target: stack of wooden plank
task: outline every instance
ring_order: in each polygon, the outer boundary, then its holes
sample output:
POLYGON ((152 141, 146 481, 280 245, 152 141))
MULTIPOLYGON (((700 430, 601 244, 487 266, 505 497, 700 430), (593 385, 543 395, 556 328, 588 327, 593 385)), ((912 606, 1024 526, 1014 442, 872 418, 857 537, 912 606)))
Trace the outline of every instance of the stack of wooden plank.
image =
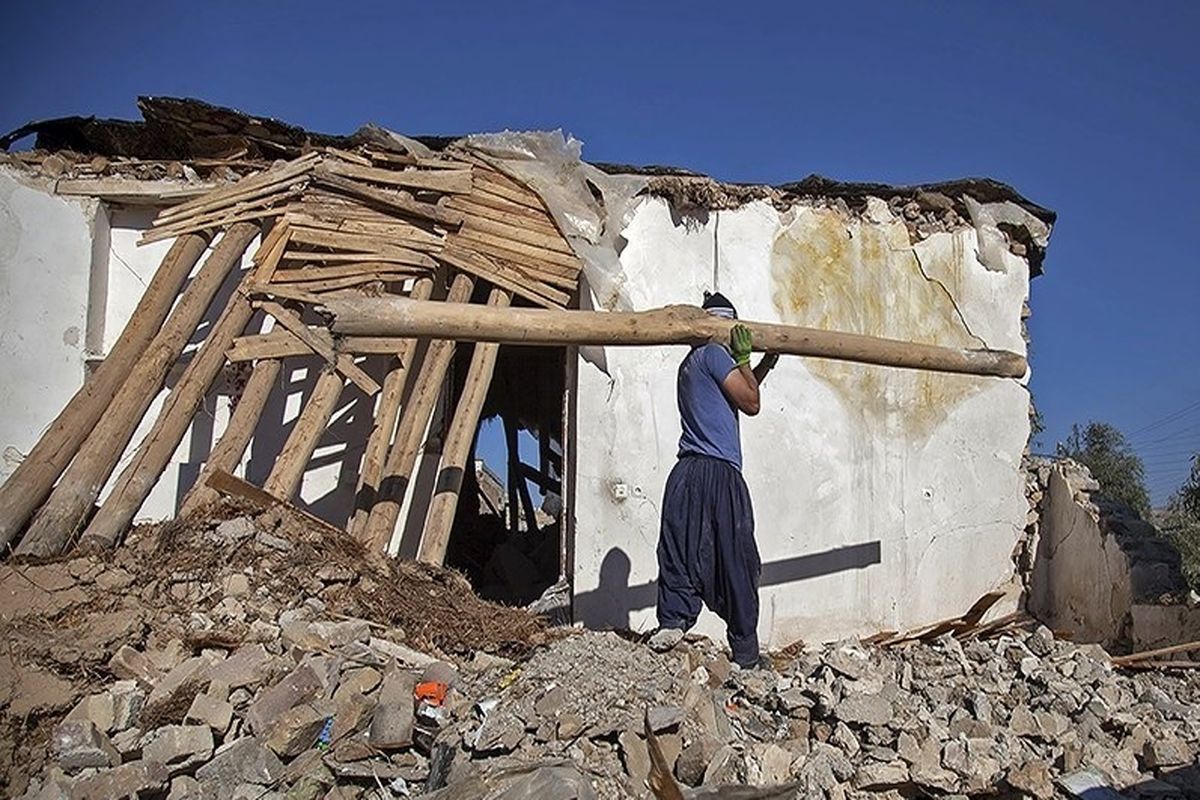
MULTIPOLYGON (((218 496, 208 480, 235 470, 258 426, 267 398, 288 358, 317 356, 326 364, 262 488, 281 501, 291 501, 348 382, 376 400, 375 415, 368 441, 348 450, 363 453, 354 514, 346 525, 363 541, 381 550, 390 542, 421 443, 441 393, 457 344, 449 340, 336 338, 312 308, 338 294, 391 294, 459 303, 481 300, 497 308, 519 303, 562 309, 575 301, 581 265, 537 194, 470 153, 455 151, 429 157, 367 144, 351 152, 324 146, 162 211, 142 240, 174 242, 115 349, 0 490, 0 544, 24 556, 51 556, 77 545, 98 550, 118 543, 161 474, 227 362, 254 364, 224 434, 215 445, 181 511, 190 513, 218 496), (171 391, 150 430, 94 515, 94 505, 143 417, 228 277, 237 270, 256 236, 261 240, 234 291, 171 391), (360 358, 379 353, 390 358, 382 384, 365 369, 360 358), (217 243, 190 281, 188 277, 213 239, 217 243), (419 347, 424 353, 419 369, 410 369, 419 347)), ((462 475, 493 371, 498 344, 476 344, 463 391, 455 401, 441 456, 444 476, 462 475)), ((425 561, 443 560, 462 480, 438 480, 420 552, 425 561)))

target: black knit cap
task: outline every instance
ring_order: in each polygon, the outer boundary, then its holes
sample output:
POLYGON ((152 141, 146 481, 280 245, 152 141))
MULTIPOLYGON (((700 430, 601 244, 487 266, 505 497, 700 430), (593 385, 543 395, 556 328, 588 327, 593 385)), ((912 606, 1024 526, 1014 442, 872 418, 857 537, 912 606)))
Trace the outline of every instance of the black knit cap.
MULTIPOLYGON (((705 291, 702 306, 704 310, 720 313, 722 311, 732 315, 733 320, 738 318, 736 309, 732 303, 722 294, 718 292, 714 293, 705 291)), ((724 317, 727 314, 719 314, 724 317)))

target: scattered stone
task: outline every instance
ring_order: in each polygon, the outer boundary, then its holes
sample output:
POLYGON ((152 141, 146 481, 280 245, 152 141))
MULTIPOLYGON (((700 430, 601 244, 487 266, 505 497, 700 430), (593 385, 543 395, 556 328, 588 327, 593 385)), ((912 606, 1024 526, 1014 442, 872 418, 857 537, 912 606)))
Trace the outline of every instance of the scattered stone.
POLYGON ((225 544, 236 544, 255 535, 256 529, 253 520, 247 517, 236 517, 219 523, 214 532, 214 538, 225 544))
POLYGON ((247 737, 226 745, 219 749, 214 758, 195 772, 199 780, 232 790, 237 784, 252 783, 263 785, 273 784, 283 776, 284 766, 275 754, 261 744, 257 739, 247 737))
POLYGON ((73 773, 86 768, 99 768, 117 766, 121 761, 121 756, 108 738, 90 719, 64 720, 54 730, 52 745, 54 756, 59 766, 68 773, 73 773))
POLYGON ((114 730, 115 717, 114 698, 112 694, 108 692, 90 695, 81 700, 68 714, 65 719, 69 721, 91 721, 99 731, 106 733, 114 730))
POLYGON ((1025 794, 1041 800, 1046 800, 1054 796, 1054 788, 1051 777, 1049 764, 1043 761, 1027 761, 1022 767, 1008 771, 1007 780, 1010 786, 1025 794))
POLYGON ((144 741, 142 752, 145 759, 166 765, 172 774, 183 771, 209 760, 213 756, 214 743, 212 731, 207 725, 168 725, 151 732, 144 741))
POLYGON ((650 759, 646 742, 633 731, 624 731, 618 738, 621 751, 621 755, 626 774, 640 787, 647 778, 650 770, 650 759))
POLYGON ((224 684, 233 689, 248 686, 256 686, 262 682, 267 675, 273 659, 260 642, 241 647, 230 657, 211 667, 208 674, 212 681, 224 684))
POLYGON ((219 698, 207 693, 196 694, 185 717, 185 723, 206 724, 215 734, 222 735, 228 730, 233 714, 233 705, 219 698))
POLYGON ((404 670, 392 668, 384 676, 382 685, 379 691, 378 704, 370 727, 368 740, 372 746, 381 749, 396 749, 406 747, 412 744, 414 717, 414 691, 416 680, 413 674, 404 670))
POLYGON ((143 759, 131 762, 97 773, 81 777, 75 781, 70 790, 70 800, 116 800, 120 798, 136 797, 145 792, 151 792, 165 787, 169 776, 168 768, 163 764, 143 759))
POLYGON ((273 723, 267 732, 264 741, 267 747, 282 757, 290 757, 298 755, 312 746, 325 723, 326 716, 311 705, 297 706, 281 714, 273 723))
POLYGON ((302 663, 280 682, 261 693, 257 700, 249 707, 244 719, 254 733, 262 733, 270 729, 278 718, 294 707, 315 698, 323 688, 323 681, 310 663, 302 663))

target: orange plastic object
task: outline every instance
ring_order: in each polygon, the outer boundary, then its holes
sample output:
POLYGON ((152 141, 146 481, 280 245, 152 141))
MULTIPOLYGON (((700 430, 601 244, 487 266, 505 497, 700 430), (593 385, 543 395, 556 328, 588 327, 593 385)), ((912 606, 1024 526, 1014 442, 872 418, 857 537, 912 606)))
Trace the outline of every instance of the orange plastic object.
POLYGON ((428 681, 417 684, 414 691, 414 696, 419 700, 427 701, 433 705, 440 706, 444 701, 449 688, 446 683, 433 681, 428 681))

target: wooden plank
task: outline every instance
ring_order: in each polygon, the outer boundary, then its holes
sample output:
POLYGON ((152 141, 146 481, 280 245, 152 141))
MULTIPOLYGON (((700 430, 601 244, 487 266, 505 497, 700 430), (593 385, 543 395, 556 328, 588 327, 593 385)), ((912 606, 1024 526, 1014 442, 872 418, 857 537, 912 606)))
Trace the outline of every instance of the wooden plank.
MULTIPOLYGON (((384 380, 374 417, 372 429, 365 447, 355 494, 355 507, 348 526, 351 534, 358 538, 363 533, 383 470, 391 438, 396 428, 405 385, 417 347, 416 338, 393 340, 390 351, 396 355, 384 380)), ((452 302, 467 302, 472 286, 469 278, 452 282, 447 301, 452 302)), ((431 296, 434 283, 432 278, 422 278, 415 283, 410 295, 413 299, 426 300, 431 296)))
POLYGON ((293 312, 274 302, 268 301, 258 301, 257 305, 333 366, 347 378, 356 384, 368 395, 372 396, 379 392, 381 387, 371 377, 355 364, 351 356, 336 351, 333 341, 327 330, 310 328, 293 312))
POLYGON ((404 248, 381 238, 365 235, 311 228, 293 225, 290 232, 290 238, 293 242, 337 249, 379 253, 388 256, 389 260, 398 263, 409 263, 431 269, 437 266, 426 253, 404 248))
POLYGON ((265 252, 261 260, 256 262, 256 266, 253 272, 253 282, 257 284, 265 284, 269 282, 281 261, 289 243, 290 227, 284 219, 275 224, 272 230, 272 235, 276 229, 281 229, 280 235, 276 237, 273 245, 269 251, 265 252))
POLYGON ((397 271, 379 270, 335 278, 295 283, 281 284, 277 283, 269 284, 273 287, 295 287, 302 290, 309 299, 305 301, 319 303, 322 299, 316 295, 376 283, 393 283, 402 282, 420 273, 411 268, 405 271, 397 271))
POLYGON ((92 431, 147 348, 162 328, 191 270, 205 252, 210 238, 206 235, 194 234, 179 238, 172 244, 150 281, 128 322, 106 358, 51 423, 32 449, 0 487, 0 551, 6 550, 35 511, 47 498, 58 478, 92 431))
POLYGON ((355 336, 436 336, 468 341, 491 341, 510 344, 640 346, 728 341, 732 325, 743 324, 752 330, 755 350, 921 370, 1015 378, 1023 377, 1028 369, 1023 355, 1001 350, 951 348, 861 335, 762 322, 722 320, 694 306, 673 306, 641 312, 609 312, 515 308, 504 310, 419 302, 400 297, 326 299, 324 305, 334 316, 333 329, 336 333, 355 336))
POLYGON ((327 535, 344 535, 344 531, 324 520, 268 493, 262 489, 227 472, 216 470, 207 480, 208 486, 223 495, 234 498, 245 500, 263 509, 278 508, 303 520, 312 528, 327 535))
MULTIPOLYGON (((389 451, 375 491, 367 521, 360 531, 360 540, 371 549, 382 552, 386 550, 393 534, 408 483, 411 479, 421 441, 443 388, 443 384, 456 347, 453 341, 435 339, 430 342, 420 369, 414 376, 413 388, 398 425, 394 441, 389 451)), ((469 297, 474 285, 474 277, 460 273, 454 280, 461 288, 455 295, 469 297)), ((430 305, 466 307, 466 302, 431 303, 424 301, 430 305)))
POLYGON ((491 204, 482 202, 474 195, 463 197, 454 197, 447 201, 446 206, 463 212, 467 219, 481 218, 506 225, 539 232, 563 238, 560 232, 548 215, 536 213, 515 205, 508 205, 498 208, 491 204))
MULTIPOLYGON (((441 566, 444 560, 463 482, 464 470, 475 466, 467 463, 478 426, 480 414, 493 376, 499 345, 490 343, 482 343, 475 346, 463 389, 443 443, 442 456, 431 502, 418 551, 418 560, 441 566)), ((506 289, 492 288, 487 305, 497 308, 507 307, 511 301, 511 295, 506 289)))
POLYGON ((319 441, 328 426, 343 390, 343 376, 334 370, 326 370, 320 375, 308 400, 296 421, 263 487, 266 492, 282 500, 289 500, 299 488, 304 472, 319 441))
POLYGON ((267 297, 275 298, 277 300, 288 300, 315 306, 321 304, 322 297, 308 290, 308 284, 256 284, 245 287, 245 297, 257 300, 267 297))
POLYGON ((422 274, 422 270, 412 269, 406 270, 385 262, 366 261, 331 267, 314 267, 278 270, 272 278, 272 284, 289 283, 310 283, 339 278, 367 276, 382 273, 402 274, 410 276, 422 274))
POLYGON ((385 238, 393 244, 407 248, 425 251, 440 248, 443 242, 442 237, 409 223, 394 217, 362 218, 349 217, 344 215, 329 215, 311 214, 306 211, 297 213, 289 209, 288 218, 305 227, 343 232, 385 238))
POLYGON ((196 221, 167 228, 152 229, 144 232, 138 240, 139 246, 170 239, 186 234, 207 231, 217 231, 239 222, 252 222, 279 215, 282 211, 276 207, 239 211, 207 217, 196 221))
POLYGON ((494 221, 481 216, 476 216, 466 211, 464 224, 457 234, 461 236, 465 232, 477 233, 491 237, 499 241, 510 242, 543 251, 549 251, 566 256, 578 266, 579 262, 572 249, 558 232, 546 232, 527 226, 494 221))
POLYGON ((331 188, 374 205, 393 210, 401 214, 432 220, 455 228, 462 223, 462 214, 439 206, 414 200, 404 195, 370 187, 332 173, 326 169, 318 167, 314 171, 314 178, 320 185, 331 188))
POLYGON ((218 377, 225 362, 225 354, 235 337, 243 332, 252 315, 250 304, 241 294, 235 293, 166 399, 151 429, 119 476, 103 505, 88 524, 80 540, 80 548, 85 551, 109 550, 125 532, 177 449, 208 392, 218 377))
POLYGON ((448 244, 438 257, 449 265, 494 283, 542 306, 550 308, 565 306, 570 298, 565 292, 520 274, 514 270, 492 260, 481 254, 448 244))
POLYGON ((326 161, 323 166, 336 174, 352 179, 393 186, 450 194, 468 194, 472 191, 471 167, 458 170, 398 170, 359 166, 351 164, 326 161))
POLYGON ((218 492, 208 485, 209 478, 216 472, 229 472, 235 469, 242 459, 265 408, 272 390, 276 387, 281 366, 280 359, 264 359, 255 364, 251 375, 237 400, 226 428, 208 456, 193 486, 185 497, 180 509, 180 517, 185 517, 215 501, 218 497, 218 492))
POLYGON ((1170 646, 1112 658, 1113 666, 1126 666, 1169 655, 1193 651, 1200 651, 1200 640, 1170 646))
POLYGON ((280 239, 286 235, 290 225, 286 214, 272 224, 267 234, 262 238, 258 247, 252 257, 252 264, 259 265, 271 254, 278 244, 280 239))
POLYGON ((38 512, 16 550, 18 555, 42 557, 56 555, 73 539, 90 514, 101 489, 111 474, 142 418, 162 386, 169 370, 177 361, 226 277, 237 263, 258 231, 257 226, 239 222, 226 233, 185 289, 157 335, 124 376, 124 380, 108 408, 96 422, 44 506, 38 512))
POLYGON ((227 353, 227 359, 232 363, 265 359, 277 360, 282 358, 308 355, 313 351, 292 333, 284 328, 280 327, 267 333, 247 335, 236 338, 227 353))
POLYGON ((53 184, 54 193, 63 196, 82 196, 93 197, 110 202, 132 205, 161 205, 181 202, 205 195, 222 186, 215 183, 191 184, 170 180, 144 180, 115 176, 107 176, 98 178, 60 179, 53 184))
POLYGON ((248 176, 229 186, 215 190, 203 196, 165 210, 159 217, 163 222, 202 212, 212 208, 237 202, 257 192, 273 190, 280 185, 305 175, 312 167, 319 157, 315 154, 306 154, 288 163, 253 176, 248 176))
POLYGON ((415 259, 408 255, 398 256, 391 252, 374 251, 336 252, 325 252, 301 250, 290 247, 284 255, 285 259, 289 261, 327 264, 340 263, 356 263, 366 261, 401 265, 417 269, 431 270, 436 268, 436 260, 431 267, 425 263, 423 258, 421 265, 414 263, 415 259))
POLYGON ((572 254, 554 251, 538 246, 503 238, 477 229, 472 229, 469 224, 464 226, 451 237, 454 239, 482 245, 502 256, 515 261, 522 256, 533 259, 535 263, 540 269, 551 270, 555 267, 562 267, 561 274, 565 277, 576 277, 583 266, 578 258, 572 254))

